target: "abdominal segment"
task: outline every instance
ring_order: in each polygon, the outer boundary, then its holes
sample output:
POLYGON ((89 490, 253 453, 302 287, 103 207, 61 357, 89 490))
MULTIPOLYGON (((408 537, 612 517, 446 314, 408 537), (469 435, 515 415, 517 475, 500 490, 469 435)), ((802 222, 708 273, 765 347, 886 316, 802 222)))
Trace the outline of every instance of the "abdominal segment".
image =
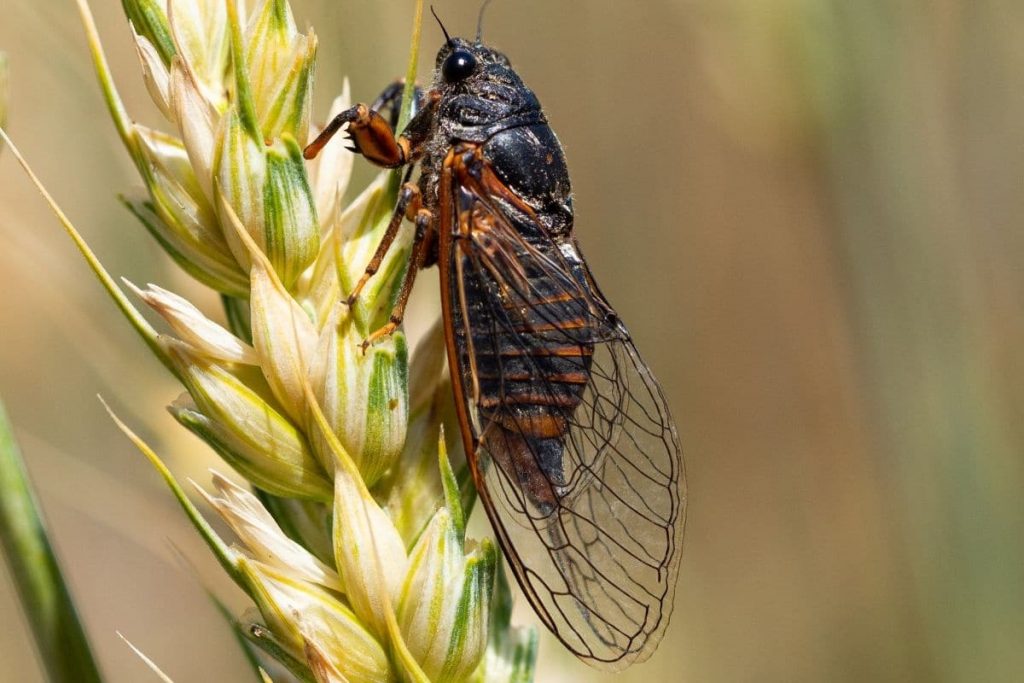
POLYGON ((590 380, 590 369, 594 348, 590 338, 586 302, 563 292, 555 293, 556 288, 541 275, 529 273, 530 286, 528 295, 490 286, 482 278, 466 277, 462 284, 470 325, 456 324, 456 342, 463 370, 467 399, 476 406, 480 445, 504 473, 508 484, 520 491, 532 517, 546 517, 556 509, 566 483, 565 443, 575 414, 590 380))

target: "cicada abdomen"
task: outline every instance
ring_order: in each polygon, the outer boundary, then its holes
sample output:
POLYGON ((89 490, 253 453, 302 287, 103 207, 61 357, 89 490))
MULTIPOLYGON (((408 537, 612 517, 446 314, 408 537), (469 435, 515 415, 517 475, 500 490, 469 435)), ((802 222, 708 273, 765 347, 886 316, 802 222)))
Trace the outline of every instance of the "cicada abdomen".
POLYGON ((530 244, 530 231, 519 230, 523 248, 508 254, 506 243, 492 231, 502 228, 495 226, 481 204, 471 210, 472 226, 467 238, 473 246, 456 254, 458 276, 452 279, 453 300, 465 302, 465 318, 460 305, 453 308, 453 324, 460 368, 468 369, 467 399, 478 407, 480 441, 485 442, 491 457, 521 485, 536 517, 543 518, 554 512, 569 483, 563 462, 565 437, 591 378, 591 365, 597 328, 589 302, 576 282, 567 288, 565 278, 545 269, 535 256, 547 245, 530 244))

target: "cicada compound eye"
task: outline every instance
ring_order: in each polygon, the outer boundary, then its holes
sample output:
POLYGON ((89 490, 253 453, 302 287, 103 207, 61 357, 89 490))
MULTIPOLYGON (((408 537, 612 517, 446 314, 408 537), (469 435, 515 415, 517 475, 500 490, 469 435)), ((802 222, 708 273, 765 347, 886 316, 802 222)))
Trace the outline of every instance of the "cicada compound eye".
POLYGON ((442 74, 446 82, 453 83, 464 80, 470 76, 476 68, 477 62, 476 57, 469 50, 457 49, 450 54, 446 59, 442 67, 442 74))

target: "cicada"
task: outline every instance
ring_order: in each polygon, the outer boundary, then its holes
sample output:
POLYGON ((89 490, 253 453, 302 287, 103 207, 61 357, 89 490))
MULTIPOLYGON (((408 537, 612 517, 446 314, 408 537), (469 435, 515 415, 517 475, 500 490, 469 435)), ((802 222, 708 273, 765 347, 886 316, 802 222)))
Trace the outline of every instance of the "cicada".
POLYGON ((598 288, 575 239, 571 187, 564 153, 537 99, 503 54, 477 40, 453 38, 444 30, 446 40, 437 55, 433 84, 418 99, 418 111, 397 138, 387 117, 361 103, 337 115, 305 151, 311 159, 346 124, 353 150, 383 168, 408 167, 392 219, 364 274, 349 297, 350 305, 378 268, 406 218, 416 225, 410 262, 389 323, 369 336, 367 344, 397 329, 418 271, 438 264, 447 351, 462 439, 476 489, 514 576, 541 620, 570 651, 598 668, 620 669, 650 656, 667 628, 680 559, 685 512, 684 472, 679 442, 662 390, 637 351, 627 329, 598 288))

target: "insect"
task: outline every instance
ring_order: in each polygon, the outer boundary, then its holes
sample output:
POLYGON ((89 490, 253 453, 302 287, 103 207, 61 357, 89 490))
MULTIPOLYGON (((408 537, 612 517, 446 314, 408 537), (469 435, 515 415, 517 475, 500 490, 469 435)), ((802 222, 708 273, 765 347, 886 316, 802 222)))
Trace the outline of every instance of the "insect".
POLYGON ((349 298, 350 304, 379 267, 405 218, 416 224, 411 260, 389 323, 366 339, 368 344, 398 328, 418 270, 438 264, 448 359, 463 441, 478 494, 519 585, 544 624, 579 658, 597 667, 617 670, 649 657, 664 634, 669 618, 680 558, 685 512, 684 474, 679 442, 661 389, 636 350, 628 332, 595 283, 575 240, 570 180, 563 151, 536 98, 503 54, 480 42, 450 37, 442 25, 446 40, 438 53, 433 84, 418 100, 418 111, 399 136, 376 109, 359 104, 337 115, 304 152, 310 159, 346 124, 353 150, 385 169, 408 167, 395 211, 376 252, 349 298), (420 171, 417 182, 409 182, 416 167, 420 171))

